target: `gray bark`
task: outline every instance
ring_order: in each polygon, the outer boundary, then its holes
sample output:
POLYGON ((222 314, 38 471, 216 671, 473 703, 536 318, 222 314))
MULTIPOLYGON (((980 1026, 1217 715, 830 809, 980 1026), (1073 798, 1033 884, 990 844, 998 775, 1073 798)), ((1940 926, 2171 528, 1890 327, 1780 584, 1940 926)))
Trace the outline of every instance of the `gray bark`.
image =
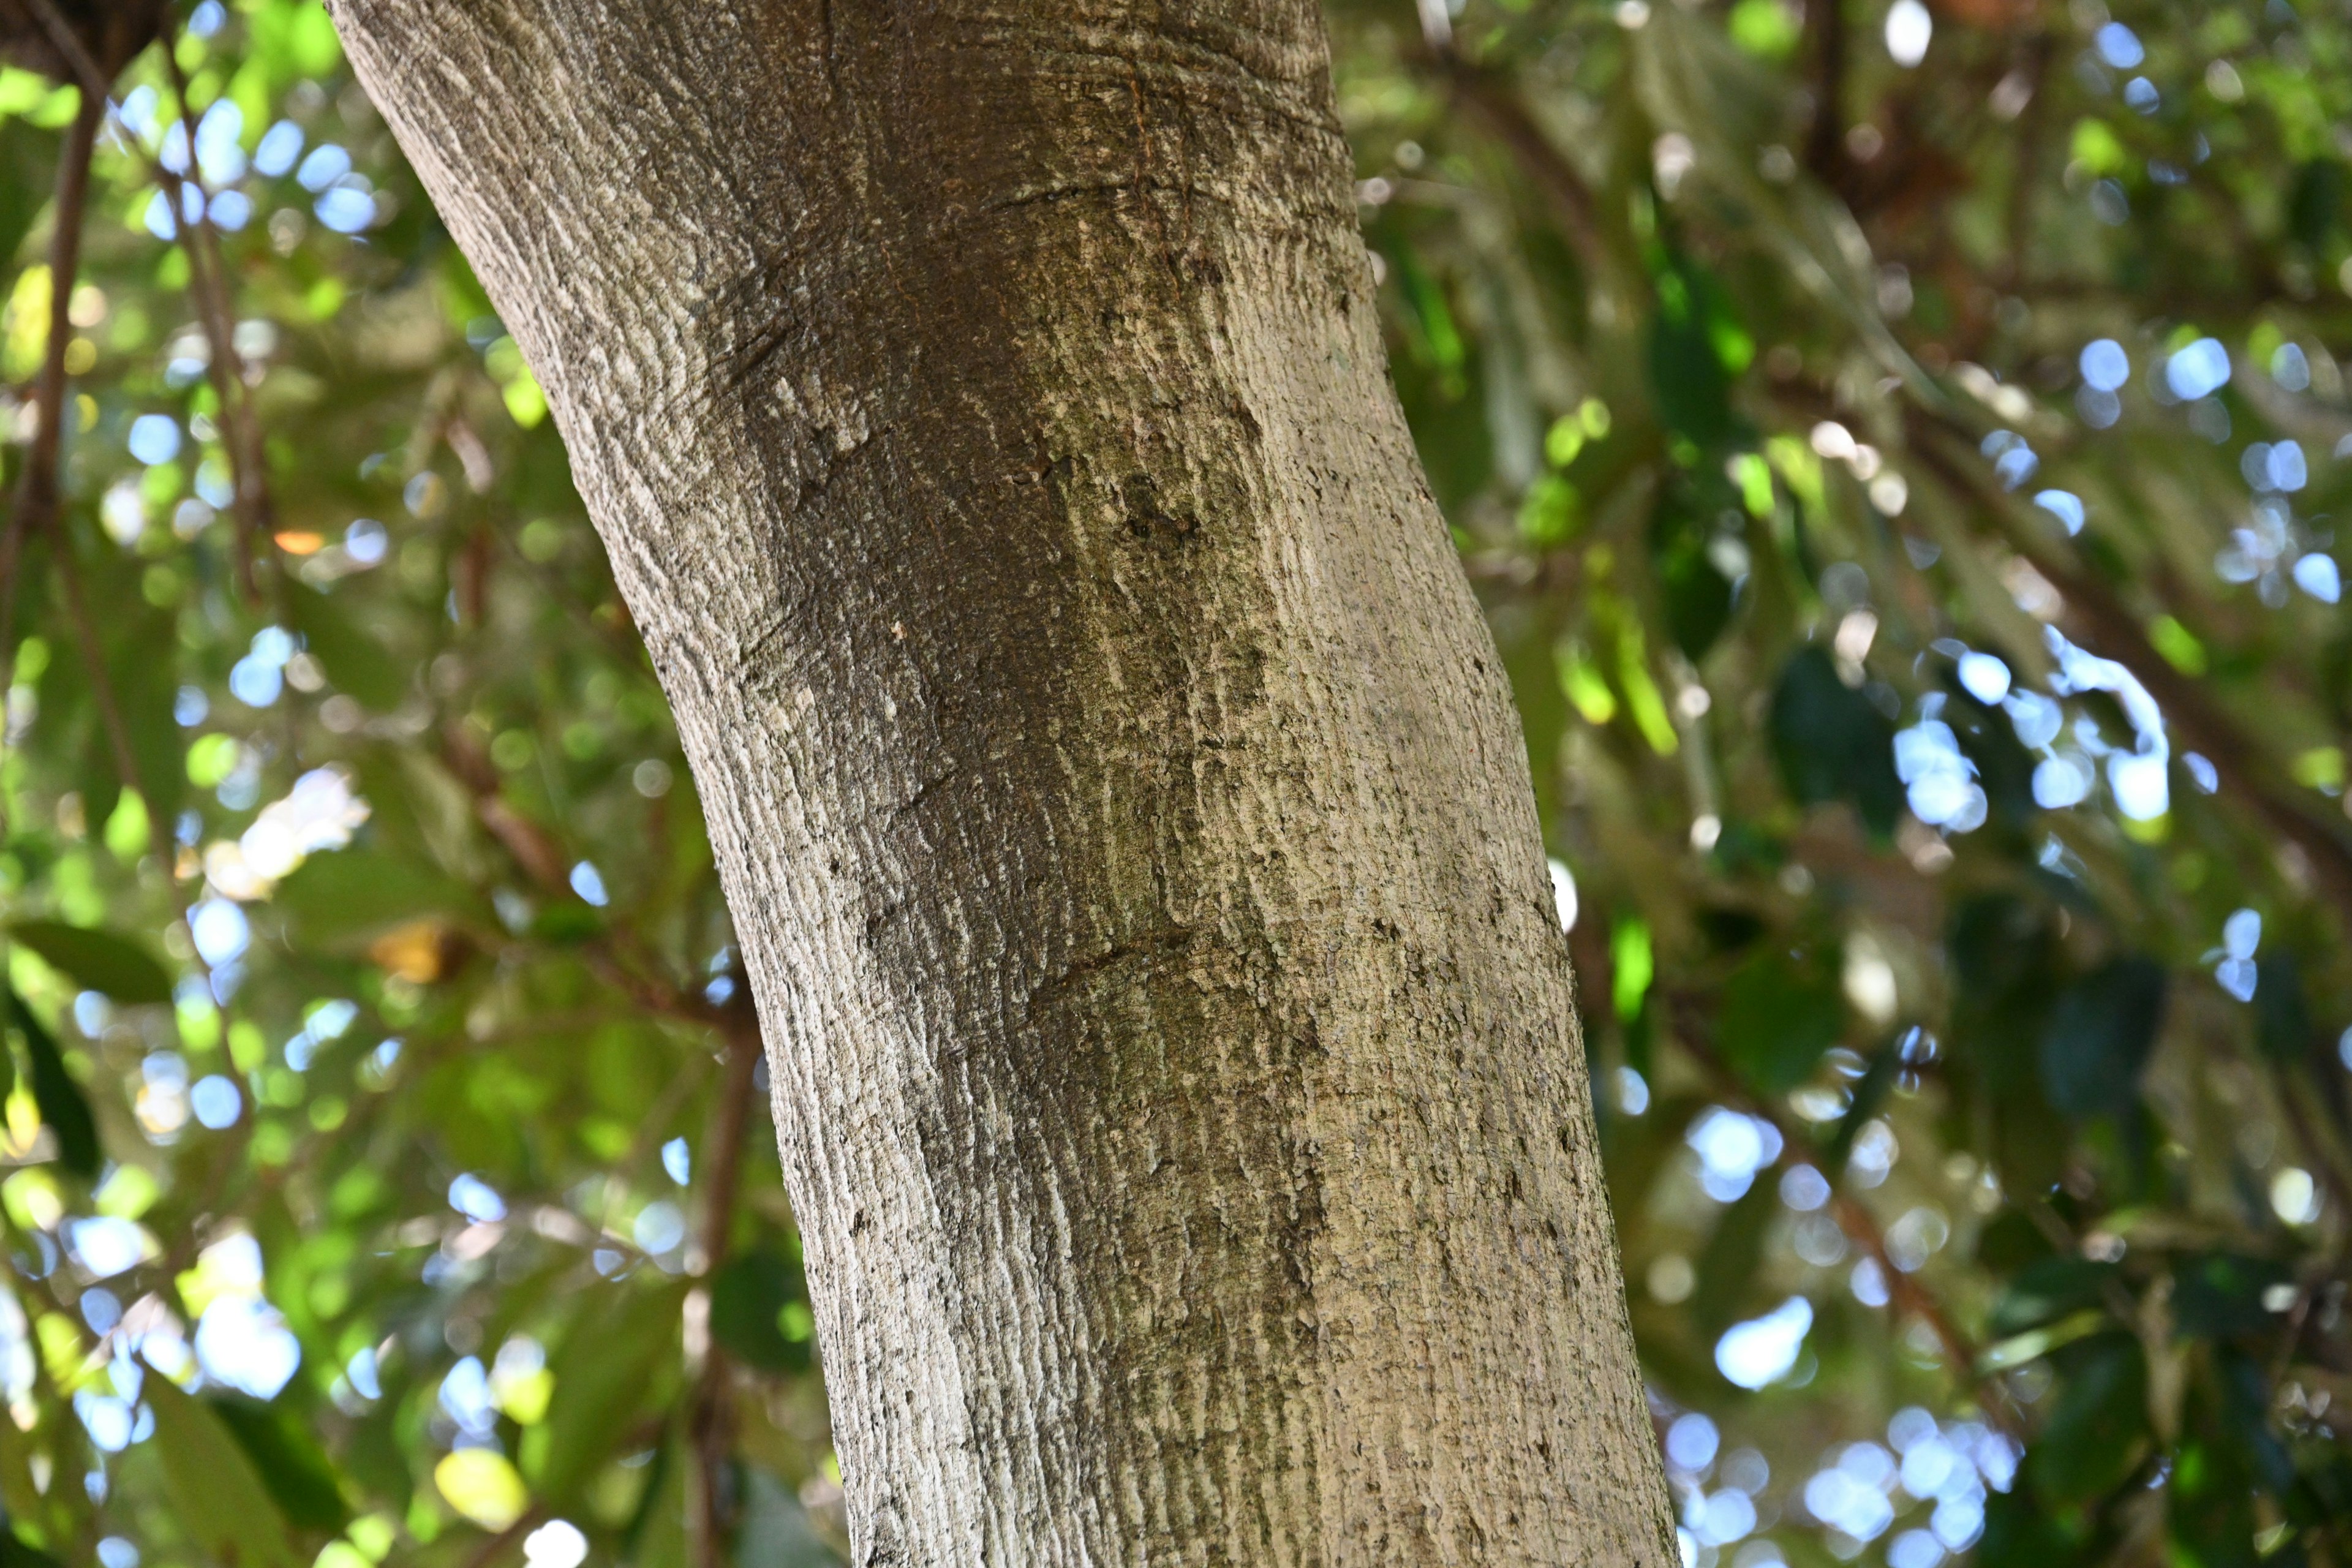
POLYGON ((348 50, 548 391, 586 499, 678 717, 761 1008, 790 1194, 803 1231, 860 1563, 1670 1564, 1669 1505, 1635 1369, 1559 931, 1508 689, 1389 389, 1318 16, 1306 0, 340 0, 348 50))

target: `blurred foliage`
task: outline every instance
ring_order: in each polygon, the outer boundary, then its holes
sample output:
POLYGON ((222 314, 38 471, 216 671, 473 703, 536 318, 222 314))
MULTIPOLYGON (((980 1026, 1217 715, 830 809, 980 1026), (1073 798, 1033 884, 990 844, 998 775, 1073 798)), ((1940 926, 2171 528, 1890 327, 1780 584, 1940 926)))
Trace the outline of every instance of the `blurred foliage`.
POLYGON ((2352 845, 2343 761, 2352 653, 2330 513, 2352 487, 2352 411, 2335 350, 2352 330, 2352 28, 2287 3, 2198 7, 1984 1, 1591 3, 1339 7, 1340 83, 1400 391, 1514 679, 1573 947, 1633 1312, 1695 1563, 2279 1564, 2352 1563, 2352 1337, 2345 1320, 2352 1048, 2352 845))
MULTIPOLYGON (((1635 1324, 1695 1564, 2325 1564, 2352 1562, 2352 1331, 2346 1323, 2352 827, 2344 815, 2352 658, 2329 511, 2350 485, 2352 27, 2280 0, 2206 9, 1979 0, 1864 4, 1337 0, 1334 48, 1398 387, 1513 678, 1572 945, 1635 1324)), ((8 486, 0 1210, 10 1268, 0 1300, 0 1563, 200 1563, 832 1562, 845 1547, 808 1307, 726 917, 672 730, 530 373, 350 76, 316 5, 205 0, 126 68, 96 147, 73 287, 51 288, 75 90, 0 71, 0 426, 8 486), (55 506, 43 487, 38 397, 54 302, 68 388, 55 506)))

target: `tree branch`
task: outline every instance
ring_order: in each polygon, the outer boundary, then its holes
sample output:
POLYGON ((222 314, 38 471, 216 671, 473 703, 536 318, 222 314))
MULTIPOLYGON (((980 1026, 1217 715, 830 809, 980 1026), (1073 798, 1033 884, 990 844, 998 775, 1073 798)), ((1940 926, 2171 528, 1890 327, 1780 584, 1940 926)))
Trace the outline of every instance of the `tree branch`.
MULTIPOLYGON (((745 1139, 762 1042, 747 988, 739 985, 720 1024, 726 1063, 705 1155, 708 1179, 702 1244, 708 1277, 715 1276, 728 1260, 745 1139)), ((688 1430, 697 1458, 697 1482, 691 1500, 690 1531, 698 1568, 725 1568, 727 1502, 719 1484, 734 1437, 727 1398, 731 1363, 725 1350, 714 1342, 708 1345, 688 1414, 688 1430)))
POLYGON ((157 161, 153 167, 165 183, 175 227, 191 265, 191 289, 209 345, 208 370, 221 409, 225 443, 232 465, 233 514, 238 543, 236 563, 240 590, 249 605, 259 602, 253 573, 254 560, 271 534, 273 507, 267 488, 261 443, 240 356, 235 345, 234 325, 225 281, 225 266, 196 156, 196 120, 189 101, 188 82, 167 37, 161 47, 180 108, 181 121, 187 144, 187 172, 183 175, 157 161), (186 216, 185 192, 195 191, 200 211, 192 224, 186 216))
MULTIPOLYGON (((71 336, 70 301, 77 279, 91 158, 103 105, 85 92, 78 115, 62 147, 57 181, 50 267, 51 300, 44 356, 35 390, 36 428, 5 534, 0 536, 0 703, 12 684, 15 643, 11 635, 23 550, 27 535, 37 529, 47 529, 58 510, 60 456, 68 377, 65 361, 71 336)), ((0 710, 0 749, 5 745, 5 710, 0 710)))
POLYGON ((1819 180, 1835 190, 1848 171, 1843 119, 1847 58, 1847 33, 1842 0, 1813 0, 1806 8, 1805 28, 1813 74, 1811 90, 1815 104, 1804 147, 1803 164, 1819 180))
MULTIPOLYGON (((269 503, 262 475, 257 429, 246 429, 242 374, 234 344, 216 241, 206 207, 192 226, 187 220, 184 193, 191 182, 141 149, 142 158, 171 204, 174 233, 190 261, 191 287, 200 326, 207 338, 209 364, 222 414, 234 477, 234 510, 239 539, 237 570, 240 591, 250 605, 259 599, 251 571, 257 534, 268 537, 269 503)), ((50 0, 24 0, 82 89, 85 112, 95 110, 101 116, 111 109, 111 81, 50 0)), ((191 172, 195 167, 194 126, 188 117, 186 80, 167 38, 162 50, 181 106, 191 172)), ((199 182, 194 185, 202 203, 204 194, 199 182)), ((126 138, 128 146, 138 148, 136 138, 126 138)))

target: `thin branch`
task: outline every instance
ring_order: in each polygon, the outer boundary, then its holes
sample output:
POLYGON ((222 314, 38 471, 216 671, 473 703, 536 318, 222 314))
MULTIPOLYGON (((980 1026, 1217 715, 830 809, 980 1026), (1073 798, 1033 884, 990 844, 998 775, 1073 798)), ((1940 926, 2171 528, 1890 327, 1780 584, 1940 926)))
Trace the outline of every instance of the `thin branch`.
MULTIPOLYGON (((727 1068, 715 1107, 706 1156, 708 1181, 702 1246, 709 1275, 716 1275, 729 1258, 744 1145, 762 1042, 747 989, 740 986, 722 1023, 727 1068)), ((734 1437, 727 1394, 732 1367, 725 1349, 714 1342, 709 1344, 688 1411, 688 1425, 697 1460, 697 1478, 691 1502, 690 1531, 699 1568, 722 1568, 726 1561, 726 1505, 719 1482, 734 1437)))
POLYGON ((12 633, 23 547, 32 531, 47 528, 57 514, 61 449, 68 376, 65 361, 71 338, 70 302, 77 283, 91 158, 103 108, 86 92, 61 152, 56 187, 50 269, 50 310, 43 361, 36 389, 35 411, 37 423, 4 537, 0 535, 0 750, 5 746, 5 693, 11 688, 15 646, 12 633))
POLYGON ((179 106, 186 149, 187 171, 183 174, 158 162, 154 167, 167 179, 167 200, 173 204, 173 225, 191 263, 191 289, 209 344, 208 367, 221 414, 232 469, 234 518, 238 542, 236 560, 240 589, 249 605, 259 601, 252 564, 271 531, 273 508, 268 490, 259 433, 235 337, 225 279, 225 265, 196 157, 196 121, 190 102, 187 80, 167 37, 162 50, 179 106), (195 192, 199 213, 192 224, 187 217, 185 192, 195 192))
MULTIPOLYGON (((163 189, 173 213, 173 231, 188 258, 199 325, 207 338, 210 363, 225 424, 235 479, 236 515, 239 535, 238 573, 240 589, 249 603, 258 601, 250 569, 256 533, 268 537, 269 503, 260 470, 257 430, 238 435, 242 373, 233 342, 225 291, 221 286, 216 239, 206 210, 192 226, 186 219, 186 179, 140 147, 136 137, 128 137, 125 145, 137 149, 150 174, 163 189)), ((86 109, 94 105, 102 112, 112 110, 111 82, 57 8, 55 0, 23 0, 81 86, 86 109)), ((194 126, 187 123, 186 82, 167 38, 162 49, 180 101, 189 143, 187 154, 191 171, 194 166, 194 126)))
POLYGON ((2053 44, 2046 32, 2036 31, 2022 44, 2022 58, 2015 68, 2022 74, 2027 97, 2022 107, 2016 147, 2010 160, 2011 184, 2006 205, 2003 279, 2013 289, 2023 278, 2030 243, 2034 177, 2039 165, 2048 116, 2045 79, 2053 44))
POLYGON ((110 81, 52 0, 22 0, 83 89, 85 98, 95 98, 101 106, 110 100, 110 81))
POLYGON ((38 424, 21 478, 16 514, 11 521, 6 558, 0 571, 12 584, 16 553, 25 534, 47 524, 58 504, 66 396, 69 379, 66 360, 73 331, 69 304, 77 285, 91 158, 102 110, 86 94, 61 152, 55 196, 55 230, 51 244, 49 314, 44 356, 35 390, 38 424))
POLYGON ((1806 28, 1813 73, 1813 116, 1807 133, 1803 162, 1806 168, 1825 184, 1837 189, 1849 168, 1844 143, 1843 104, 1847 69, 1847 31, 1842 0, 1815 0, 1807 8, 1806 28))

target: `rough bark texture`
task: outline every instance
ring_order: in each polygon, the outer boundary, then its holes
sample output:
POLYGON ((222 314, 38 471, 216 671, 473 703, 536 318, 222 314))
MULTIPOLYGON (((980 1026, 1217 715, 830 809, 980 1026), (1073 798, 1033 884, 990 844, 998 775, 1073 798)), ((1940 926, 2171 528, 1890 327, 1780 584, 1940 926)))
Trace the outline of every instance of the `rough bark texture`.
POLYGON ((790 1194, 803 1226, 858 1560, 874 1564, 1669 1564, 1667 1500, 1633 1362, 1558 929, 1508 690, 1389 390, 1318 16, 1309 0, 341 0, 335 11, 352 56, 548 389, 588 502, 677 712, 761 1009, 790 1194))

